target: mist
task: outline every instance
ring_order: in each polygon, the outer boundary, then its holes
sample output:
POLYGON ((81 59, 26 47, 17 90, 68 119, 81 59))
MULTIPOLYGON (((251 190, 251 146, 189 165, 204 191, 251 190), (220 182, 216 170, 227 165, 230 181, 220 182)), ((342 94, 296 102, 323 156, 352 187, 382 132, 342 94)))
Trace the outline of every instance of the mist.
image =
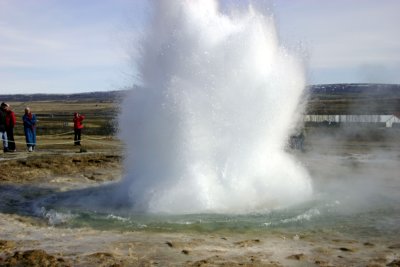
POLYGON ((123 103, 120 119, 121 137, 127 145, 125 164, 126 174, 123 181, 124 192, 131 201, 133 208, 153 212, 186 213, 211 212, 241 213, 265 211, 294 204, 308 199, 312 193, 311 181, 307 172, 296 159, 284 150, 287 139, 301 113, 301 101, 305 87, 305 76, 301 58, 284 47, 279 41, 273 16, 261 12, 250 5, 229 15, 220 12, 218 1, 153 1, 153 19, 143 40, 141 56, 139 60, 141 82, 144 87, 130 92, 123 103))

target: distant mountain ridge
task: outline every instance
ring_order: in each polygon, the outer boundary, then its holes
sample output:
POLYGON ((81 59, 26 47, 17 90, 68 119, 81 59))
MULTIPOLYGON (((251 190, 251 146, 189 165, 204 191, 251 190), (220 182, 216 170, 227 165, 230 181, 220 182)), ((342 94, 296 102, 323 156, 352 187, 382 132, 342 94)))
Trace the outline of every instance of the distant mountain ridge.
POLYGON ((111 91, 91 92, 68 94, 0 94, 0 101, 22 102, 39 101, 89 101, 112 102, 119 101, 125 94, 127 90, 119 90, 115 91, 111 91))
MULTIPOLYGON (((340 83, 336 84, 322 84, 310 85, 307 87, 311 97, 335 96, 340 95, 344 97, 351 95, 353 97, 400 97, 400 84, 383 84, 361 83, 340 83)), ((90 92, 70 94, 0 94, 0 101, 28 102, 31 101, 92 101, 113 102, 121 100, 129 89, 125 89, 125 90, 90 92)))
POLYGON ((333 95, 338 94, 359 94, 365 96, 371 95, 374 96, 384 96, 395 95, 400 96, 400 84, 383 84, 361 83, 341 83, 337 84, 324 84, 310 85, 309 88, 311 94, 329 94, 333 95))

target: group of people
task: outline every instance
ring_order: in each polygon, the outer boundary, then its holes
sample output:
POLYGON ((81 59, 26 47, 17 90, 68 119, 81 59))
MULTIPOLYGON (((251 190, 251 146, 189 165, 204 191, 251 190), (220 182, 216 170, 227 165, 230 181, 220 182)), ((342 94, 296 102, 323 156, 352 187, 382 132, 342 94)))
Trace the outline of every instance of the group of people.
MULTIPOLYGON (((16 152, 16 144, 14 138, 14 128, 16 124, 16 117, 14 112, 9 104, 3 102, 0 106, 0 131, 1 137, 3 144, 3 152, 16 152)), ((30 152, 34 151, 36 144, 36 116, 31 112, 29 107, 25 107, 25 112, 22 118, 27 147, 30 152)))
MULTIPOLYGON (((14 112, 9 104, 3 102, 0 106, 0 135, 2 140, 3 146, 3 150, 5 153, 10 152, 16 152, 16 144, 14 138, 14 129, 17 122, 15 113, 14 112)), ((36 115, 32 113, 29 107, 26 107, 22 119, 27 149, 30 152, 34 152, 36 145, 36 124, 37 122, 36 115)), ((82 131, 83 127, 83 121, 86 116, 76 113, 75 111, 73 120, 74 124, 74 145, 80 146, 81 136, 82 131)))

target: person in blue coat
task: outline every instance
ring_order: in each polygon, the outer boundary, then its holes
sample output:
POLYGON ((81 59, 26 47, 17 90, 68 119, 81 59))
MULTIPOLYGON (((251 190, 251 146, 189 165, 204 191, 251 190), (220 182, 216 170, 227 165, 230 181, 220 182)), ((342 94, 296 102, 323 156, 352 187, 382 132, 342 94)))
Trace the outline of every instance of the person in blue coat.
POLYGON ((25 113, 22 119, 23 119, 24 131, 26 139, 26 143, 28 148, 28 151, 31 152, 35 150, 36 142, 36 122, 37 122, 35 114, 32 114, 32 113, 29 107, 25 107, 25 113))
POLYGON ((7 104, 3 102, 0 106, 0 139, 2 140, 4 152, 8 152, 8 141, 7 137, 6 124, 7 112, 6 110, 7 104))

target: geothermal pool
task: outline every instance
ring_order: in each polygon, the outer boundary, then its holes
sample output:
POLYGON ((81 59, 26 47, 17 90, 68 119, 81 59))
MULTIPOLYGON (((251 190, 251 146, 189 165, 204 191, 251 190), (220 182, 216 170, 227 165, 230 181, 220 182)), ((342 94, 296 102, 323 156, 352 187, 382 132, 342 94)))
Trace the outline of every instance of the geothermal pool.
POLYGON ((180 215, 142 212, 133 212, 130 206, 118 200, 114 201, 108 197, 108 192, 113 192, 118 184, 113 183, 99 186, 67 190, 63 192, 51 190, 44 185, 35 189, 26 186, 2 187, 2 200, 0 207, 1 213, 8 213, 43 219, 49 224, 59 228, 77 228, 88 227, 100 230, 140 231, 161 232, 185 232, 264 233, 280 231, 296 234, 313 233, 325 235, 331 233, 340 233, 353 238, 390 238, 400 230, 400 182, 398 177, 399 169, 398 161, 400 155, 394 151, 348 152, 337 154, 318 153, 314 150, 296 156, 302 157, 302 162, 313 176, 315 192, 310 200, 288 207, 264 212, 241 214, 224 214, 196 213, 180 215))

